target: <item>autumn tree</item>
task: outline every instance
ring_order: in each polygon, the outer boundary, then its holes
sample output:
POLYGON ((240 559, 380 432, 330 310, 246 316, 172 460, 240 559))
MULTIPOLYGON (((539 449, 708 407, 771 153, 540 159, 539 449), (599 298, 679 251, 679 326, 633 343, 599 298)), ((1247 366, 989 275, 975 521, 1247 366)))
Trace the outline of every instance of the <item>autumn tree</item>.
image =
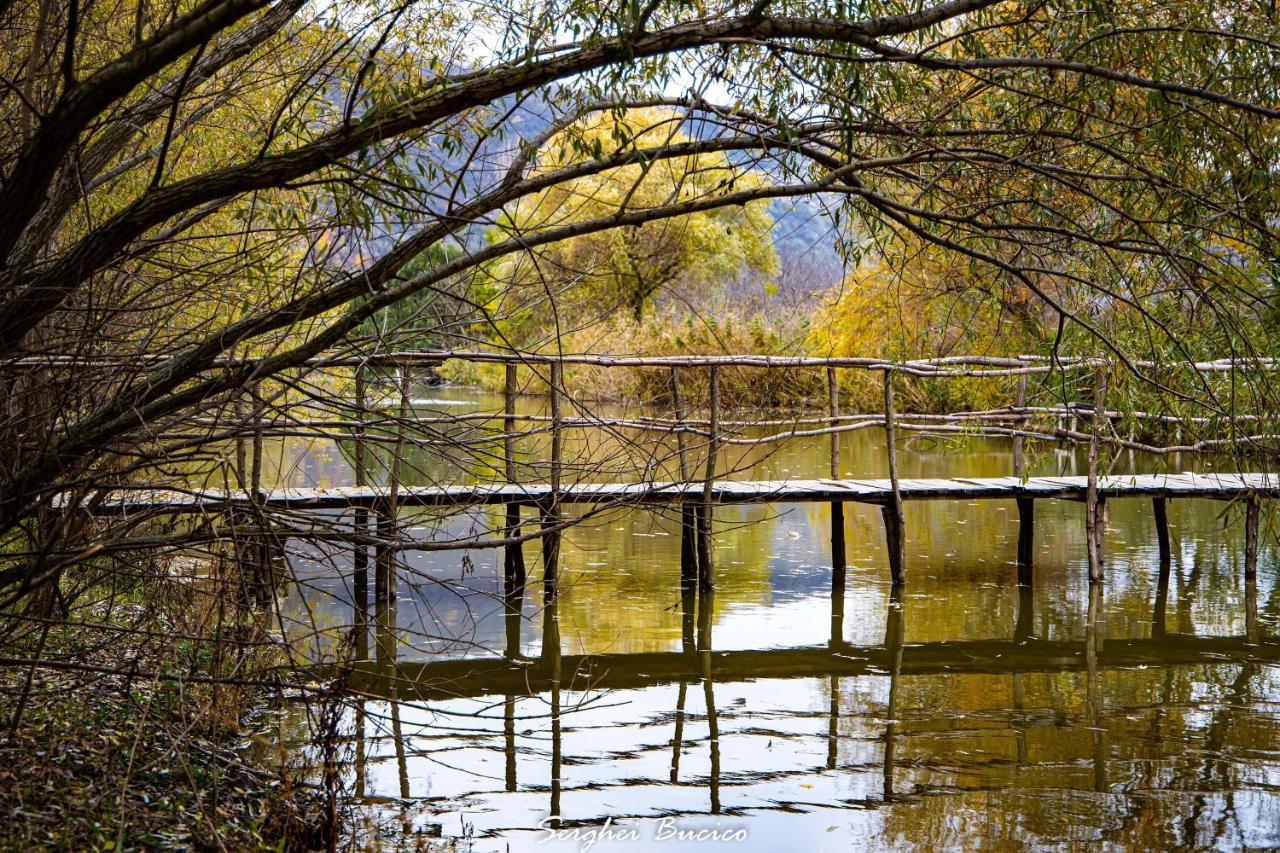
MULTIPOLYGON (((521 298, 531 287, 540 295, 546 288, 559 296, 562 319, 571 325, 597 320, 621 308, 638 324, 655 298, 664 290, 679 288, 688 299, 701 300, 746 270, 765 275, 777 272, 777 258, 769 239, 772 220, 762 200, 574 237, 507 258, 493 270, 494 289, 501 298, 521 298)), ((557 184, 512 205, 499 226, 500 233, 533 233, 560 226, 687 201, 726 191, 752 191, 769 185, 764 175, 736 168, 725 152, 715 151, 634 163, 557 184)), ((534 171, 535 175, 636 150, 677 145, 696 150, 697 144, 686 126, 686 116, 667 109, 635 109, 622 112, 603 112, 551 136, 534 171)))

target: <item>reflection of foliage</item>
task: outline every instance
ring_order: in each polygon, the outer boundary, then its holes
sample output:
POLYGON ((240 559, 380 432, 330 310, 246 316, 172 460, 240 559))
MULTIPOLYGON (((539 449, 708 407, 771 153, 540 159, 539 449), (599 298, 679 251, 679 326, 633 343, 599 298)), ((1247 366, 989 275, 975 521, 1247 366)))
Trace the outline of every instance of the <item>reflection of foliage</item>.
MULTIPOLYGON (((559 608, 565 653, 605 653, 621 651, 669 651, 679 646, 682 625, 680 606, 680 530, 678 521, 644 510, 612 515, 598 522, 572 528, 564 539, 561 555, 562 591, 559 608)), ((732 534, 726 533, 731 523, 725 519, 718 527, 716 559, 717 590, 712 615, 718 620, 727 610, 743 605, 767 605, 771 596, 769 561, 774 524, 764 508, 749 508, 753 523, 733 525, 732 534)))

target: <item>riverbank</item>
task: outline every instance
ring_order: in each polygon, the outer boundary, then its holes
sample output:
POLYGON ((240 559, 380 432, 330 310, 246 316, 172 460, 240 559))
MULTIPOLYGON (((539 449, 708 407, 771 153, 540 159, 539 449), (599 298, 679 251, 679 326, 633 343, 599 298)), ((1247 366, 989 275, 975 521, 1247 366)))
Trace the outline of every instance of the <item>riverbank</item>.
POLYGON ((273 769, 242 757, 254 734, 272 727, 278 694, 264 674, 277 663, 272 644, 252 631, 194 633, 195 621, 119 603, 77 612, 75 629, 47 622, 4 644, 8 665, 0 670, 4 730, 0 735, 0 809, 8 818, 0 849, 112 850, 323 850, 333 829, 322 794, 289 763, 273 769), (38 659, 37 667, 17 662, 38 659))

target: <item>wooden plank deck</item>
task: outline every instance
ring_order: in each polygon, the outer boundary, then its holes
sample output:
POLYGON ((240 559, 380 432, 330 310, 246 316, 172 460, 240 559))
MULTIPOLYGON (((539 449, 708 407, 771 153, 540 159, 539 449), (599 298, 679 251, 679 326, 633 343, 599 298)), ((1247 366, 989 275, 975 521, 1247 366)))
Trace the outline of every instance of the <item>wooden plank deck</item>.
MULTIPOLYGON (((1280 497, 1280 474, 1246 473, 1236 474, 1119 475, 1098 477, 1099 494, 1105 498, 1144 497, 1233 499, 1246 496, 1280 497)), ((890 480, 856 480, 810 479, 765 481, 717 481, 712 488, 712 499, 721 504, 776 503, 845 501, 885 504, 893 497, 890 480)), ((1023 481, 1013 477, 900 480, 902 500, 995 499, 1039 498, 1082 500, 1087 490, 1087 477, 1034 477, 1023 481)), ((84 508, 97 515, 148 513, 200 514, 253 503, 245 491, 209 489, 186 491, 158 489, 121 489, 96 502, 84 502, 84 508)), ((539 505, 551 497, 551 486, 543 484, 484 484, 439 486, 402 486, 397 497, 400 506, 465 506, 511 504, 539 505)), ((703 500, 703 483, 642 482, 638 483, 570 483, 561 487, 561 503, 659 505, 703 500)), ((355 507, 374 508, 388 496, 386 487, 341 487, 280 489, 266 491, 260 504, 268 508, 294 510, 338 510, 355 507)))

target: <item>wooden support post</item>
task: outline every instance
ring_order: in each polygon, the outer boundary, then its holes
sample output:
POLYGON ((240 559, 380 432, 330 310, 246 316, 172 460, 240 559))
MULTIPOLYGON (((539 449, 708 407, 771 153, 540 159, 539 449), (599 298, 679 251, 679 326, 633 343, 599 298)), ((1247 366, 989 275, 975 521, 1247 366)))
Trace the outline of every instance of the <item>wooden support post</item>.
POLYGON ((561 812, 562 774, 561 680, 562 676, 562 655, 558 604, 554 595, 544 601, 542 645, 540 656, 540 667, 550 682, 550 710, 552 726, 552 752, 550 789, 549 826, 558 827, 561 812))
POLYGON ((904 561, 905 545, 903 532, 904 518, 896 458, 896 428, 894 404, 893 370, 886 367, 883 374, 884 378, 885 426, 888 462, 892 494, 889 502, 881 507, 886 534, 886 540, 892 583, 898 586, 905 581, 904 561))
MULTIPOLYGON (((513 542, 504 548, 504 602, 506 657, 513 660, 520 657, 524 591, 527 576, 522 544, 513 542)), ((515 483, 517 477, 515 438, 516 425, 517 365, 509 362, 505 367, 504 395, 503 444, 505 475, 508 483, 515 483)), ((520 535, 520 504, 512 502, 505 506, 504 537, 511 538, 520 535)), ((514 785, 514 751, 508 757, 508 785, 514 785)))
MULTIPOLYGON (((516 427, 516 398, 518 391, 516 363, 505 364, 503 439, 505 474, 507 483, 515 483, 517 475, 515 437, 516 427)), ((508 594, 517 586, 523 587, 526 571, 522 544, 508 544, 504 551, 504 567, 505 583, 508 594)), ((520 532, 520 504, 512 502, 505 505, 505 516, 504 537, 509 538, 517 537, 520 532)))
POLYGON ((255 381, 250 387, 253 409, 252 459, 249 484, 250 498, 255 507, 255 514, 260 530, 256 544, 252 551, 254 558, 254 588, 257 608, 262 609, 269 607, 273 596, 274 576, 272 537, 268 529, 268 519, 262 508, 266 495, 262 488, 263 468, 263 419, 264 401, 261 395, 261 381, 255 381))
POLYGON ((1019 526, 1017 550, 1018 584, 1024 586, 1030 586, 1033 582, 1035 509, 1034 498, 1018 498, 1016 501, 1019 518, 1019 526))
MULTIPOLYGON (((831 525, 831 549, 833 570, 842 573, 846 567, 846 550, 843 502, 835 501, 830 503, 831 525)), ((827 367, 827 380, 831 426, 834 430, 839 424, 839 397, 836 367, 827 367)), ((830 472, 832 479, 840 479, 840 439, 838 431, 830 434, 830 472)))
POLYGON ((696 591, 691 587, 684 587, 681 592, 681 616, 682 638, 682 653, 691 655, 697 650, 695 628, 697 613, 697 606, 696 591))
POLYGON ((237 393, 235 400, 235 412, 237 424, 235 444, 235 460, 236 488, 242 490, 246 489, 249 481, 249 473, 247 447, 245 432, 250 416, 244 391, 242 388, 237 393))
MULTIPOLYGON (((1026 427, 1026 418, 1022 411, 1026 407, 1027 385, 1027 379, 1026 374, 1019 376, 1015 399, 1015 407, 1018 411, 1019 417, 1016 422, 1020 430, 1026 427)), ((1014 476, 1021 478, 1025 477, 1024 438, 1020 435, 1015 435, 1012 443, 1014 476)))
POLYGON ((715 815, 721 814, 721 799, 720 795, 721 777, 721 756, 718 717, 714 694, 714 683, 712 669, 712 656, 709 648, 702 653, 703 675, 703 688, 708 730, 709 764, 709 774, 710 814, 715 815))
POLYGON ((559 524, 562 481, 562 424, 563 362, 555 361, 550 364, 550 406, 552 425, 550 455, 550 494, 543 511, 542 526, 545 532, 542 538, 542 548, 544 572, 544 600, 553 601, 557 595, 561 532, 553 529, 559 524))
POLYGON ((1091 583, 1101 582, 1104 578, 1103 553, 1103 533, 1105 502, 1098 492, 1097 482, 1099 446, 1104 418, 1107 378, 1107 372, 1104 366, 1096 371, 1093 392, 1093 407, 1087 465, 1086 518, 1086 538, 1089 579, 1091 583))
MULTIPOLYGON (((369 655, 369 628, 368 547, 364 542, 356 541, 353 547, 353 629, 355 633, 355 656, 357 660, 367 660, 369 655)), ((358 487, 368 486, 365 450, 365 435, 364 418, 366 399, 365 367, 361 365, 355 370, 355 411, 356 425, 353 430, 354 436, 354 484, 358 487)), ((367 509, 361 505, 355 509, 353 525, 355 535, 361 539, 368 535, 369 518, 367 509)))
POLYGON ((710 422, 703 500, 698 528, 699 588, 703 590, 714 589, 714 562, 712 532, 713 524, 713 493, 719 444, 720 394, 719 365, 710 366, 710 390, 709 394, 710 422))
POLYGON ((687 681, 683 680, 679 681, 672 742, 672 756, 670 766, 669 780, 673 785, 679 783, 679 774, 680 760, 684 744, 684 725, 685 721, 688 687, 687 681))
POLYGON ((1259 519, 1260 511, 1258 499, 1253 496, 1246 498, 1245 541, 1245 575, 1246 579, 1256 578, 1259 543, 1259 519))
MULTIPOLYGON (((1018 583, 1024 586, 1030 586, 1033 580, 1034 528, 1034 499, 1027 497, 1015 499, 1019 518, 1019 533, 1017 551, 1018 583)), ((1013 440, 1013 459, 1014 475, 1022 480, 1026 478, 1024 446, 1024 441, 1022 435, 1016 435, 1013 440)), ((1026 407, 1027 379, 1025 374, 1019 377, 1015 401, 1015 407, 1020 410, 1026 407)), ((1025 428, 1025 416, 1017 422, 1020 428, 1025 428)))
MULTIPOLYGON (((239 606, 245 610, 251 608, 252 600, 250 573, 247 567, 253 562, 252 554, 254 549, 253 541, 246 541, 246 528, 251 524, 251 516, 247 510, 233 506, 226 517, 230 527, 234 552, 232 574, 236 587, 235 594, 239 606)), ((249 479, 246 433, 250 416, 244 390, 240 389, 236 394, 233 404, 235 412, 236 427, 234 473, 236 490, 247 491, 249 479)))
POLYGON ((832 649, 838 649, 844 645, 844 627, 847 574, 844 566, 833 571, 831 593, 831 608, 830 631, 828 646, 832 649))
POLYGON ((1167 515, 1167 499, 1163 497, 1156 497, 1152 499, 1153 514, 1157 537, 1159 565, 1161 572, 1166 571, 1171 563, 1171 544, 1169 527, 1167 515))
POLYGON ((263 423, 262 416, 264 403, 261 394, 261 382, 254 382, 251 387, 250 392, 253 404, 253 416, 252 461, 249 487, 251 491, 251 498, 255 505, 260 504, 264 496, 262 490, 263 423))
MULTIPOLYGON (((683 588, 691 588, 696 584, 698 575, 697 562, 697 515, 696 508, 690 501, 681 501, 680 508, 681 529, 680 558, 681 582, 683 588)), ((677 422, 677 441, 679 472, 682 485, 691 481, 691 470, 688 451, 688 438, 684 428, 686 415, 679 383, 679 369, 673 366, 670 370, 671 389, 674 415, 677 422)))
POLYGON ((378 516, 378 537, 380 542, 375 552, 375 620, 377 624, 378 644, 377 654, 380 662, 393 663, 396 655, 397 599, 398 588, 397 553, 391 546, 398 538, 398 504, 406 428, 410 411, 410 387, 412 380, 412 367, 406 364, 400 370, 399 395, 399 415, 393 454, 390 465, 387 497, 382 503, 378 516))
POLYGON ((390 546, 396 536, 395 518, 389 500, 380 500, 375 511, 378 543, 375 549, 375 566, 374 617, 377 661, 381 664, 389 664, 395 662, 395 632, 397 625, 397 615, 395 585, 395 552, 390 546))
POLYGON ((355 788, 354 793, 357 798, 363 798, 366 792, 367 764, 366 721, 365 700, 361 698, 355 701, 354 717, 355 739, 354 755, 355 773, 355 788))

